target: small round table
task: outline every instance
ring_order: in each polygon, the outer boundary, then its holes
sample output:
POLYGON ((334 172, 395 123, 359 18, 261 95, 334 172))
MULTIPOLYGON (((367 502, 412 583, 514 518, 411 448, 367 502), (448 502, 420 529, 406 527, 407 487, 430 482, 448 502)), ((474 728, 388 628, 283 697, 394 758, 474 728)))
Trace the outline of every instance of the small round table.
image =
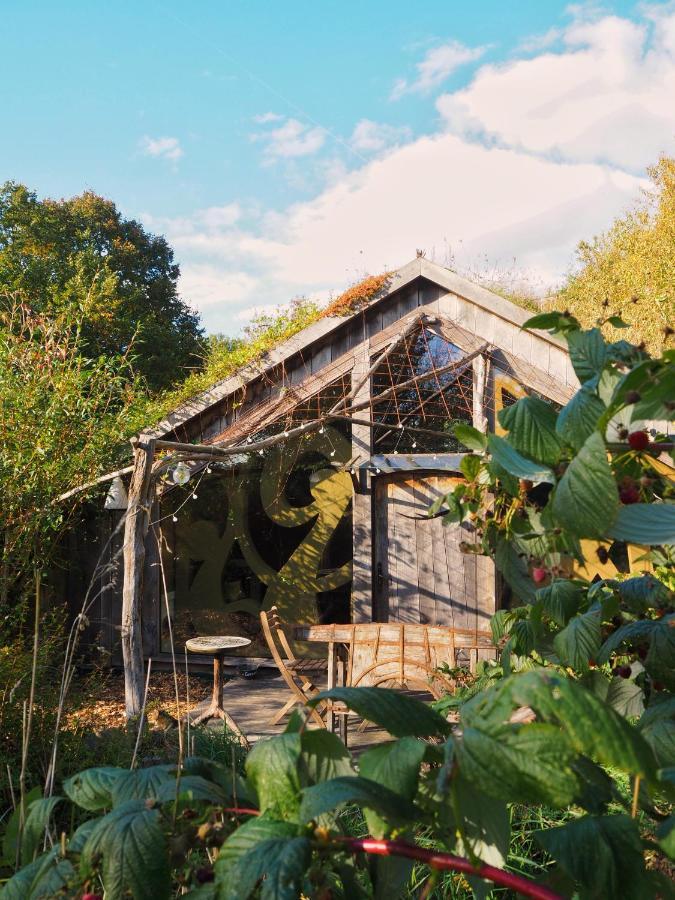
POLYGON ((251 639, 235 636, 205 636, 186 640, 186 649, 193 653, 213 656, 213 692, 211 702, 207 709, 190 724, 197 725, 211 718, 219 718, 224 720, 230 730, 237 734, 243 745, 248 746, 248 740, 229 714, 223 709, 223 658, 227 650, 244 647, 250 645, 251 639))

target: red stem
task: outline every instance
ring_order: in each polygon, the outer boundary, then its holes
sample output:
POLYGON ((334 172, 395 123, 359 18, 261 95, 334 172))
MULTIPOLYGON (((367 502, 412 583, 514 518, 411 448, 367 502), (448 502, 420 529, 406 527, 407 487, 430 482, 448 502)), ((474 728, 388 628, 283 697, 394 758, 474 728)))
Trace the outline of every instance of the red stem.
MULTIPOLYGON (((498 885, 503 886, 534 900, 562 900, 561 896, 545 887, 519 876, 486 864, 476 867, 467 859, 449 854, 425 849, 402 841, 380 840, 369 838, 362 839, 337 836, 331 836, 332 840, 353 852, 363 852, 375 855, 404 857, 426 863, 430 868, 443 871, 456 871, 486 879, 498 885)), ((257 809, 238 807, 229 807, 222 810, 228 813, 257 816, 261 813, 257 809)))
POLYGON ((456 871, 486 879, 498 885, 503 886, 534 900, 562 900, 561 896, 546 888, 522 877, 486 864, 476 867, 467 859, 449 854, 425 849, 402 841, 378 840, 371 838, 360 839, 336 837, 334 839, 352 851, 362 851, 370 854, 388 856, 399 856, 424 862, 432 868, 438 870, 456 871))

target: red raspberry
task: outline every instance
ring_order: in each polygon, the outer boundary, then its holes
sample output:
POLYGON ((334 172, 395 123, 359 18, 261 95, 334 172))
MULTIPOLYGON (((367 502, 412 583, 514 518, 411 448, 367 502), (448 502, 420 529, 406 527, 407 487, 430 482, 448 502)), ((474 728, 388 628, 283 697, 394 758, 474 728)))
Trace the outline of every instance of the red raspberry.
POLYGON ((646 449, 650 443, 648 433, 642 429, 629 434, 628 439, 629 446, 636 451, 641 451, 646 449))
POLYGON ((532 578, 535 583, 542 583, 547 578, 548 574, 547 570, 542 567, 534 567, 532 570, 532 578))
POLYGON ((638 489, 635 485, 628 485, 620 489, 619 494, 620 499, 623 504, 628 505, 639 502, 640 496, 638 489))

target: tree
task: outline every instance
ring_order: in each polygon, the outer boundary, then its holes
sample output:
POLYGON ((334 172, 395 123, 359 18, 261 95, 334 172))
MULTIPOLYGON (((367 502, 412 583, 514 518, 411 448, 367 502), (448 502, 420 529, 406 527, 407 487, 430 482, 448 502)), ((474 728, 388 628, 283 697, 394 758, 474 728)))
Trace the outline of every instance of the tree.
POLYGON ((137 221, 124 219, 113 202, 88 191, 69 200, 41 200, 23 185, 7 182, 0 190, 0 292, 19 292, 35 311, 55 317, 70 310, 75 318, 81 318, 86 353, 90 358, 126 356, 131 346, 134 366, 153 390, 164 388, 183 378, 187 369, 199 366, 203 340, 198 317, 177 294, 179 268, 165 239, 148 234, 137 221))
POLYGON ((588 242, 582 241, 578 248, 580 271, 572 276, 553 304, 559 309, 568 308, 584 326, 592 325, 611 298, 612 307, 632 328, 626 335, 637 343, 644 341, 651 351, 657 352, 666 345, 667 331, 675 319, 675 158, 663 157, 648 171, 654 186, 637 208, 624 217, 617 219, 609 230, 588 242))

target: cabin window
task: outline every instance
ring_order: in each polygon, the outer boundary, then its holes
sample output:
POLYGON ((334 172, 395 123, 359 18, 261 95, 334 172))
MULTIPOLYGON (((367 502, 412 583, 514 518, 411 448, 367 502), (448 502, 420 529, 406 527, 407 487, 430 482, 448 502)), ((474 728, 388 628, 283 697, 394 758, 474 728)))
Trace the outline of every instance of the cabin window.
POLYGON ((461 349, 427 328, 421 328, 402 343, 385 359, 372 376, 373 421, 378 423, 373 429, 373 453, 413 453, 418 454, 459 450, 460 446, 453 433, 453 425, 460 423, 473 424, 473 371, 470 363, 460 372, 447 368, 467 354, 461 349), (409 384, 411 380, 421 375, 429 376, 409 384), (376 398, 386 392, 386 396, 380 401, 376 398))

